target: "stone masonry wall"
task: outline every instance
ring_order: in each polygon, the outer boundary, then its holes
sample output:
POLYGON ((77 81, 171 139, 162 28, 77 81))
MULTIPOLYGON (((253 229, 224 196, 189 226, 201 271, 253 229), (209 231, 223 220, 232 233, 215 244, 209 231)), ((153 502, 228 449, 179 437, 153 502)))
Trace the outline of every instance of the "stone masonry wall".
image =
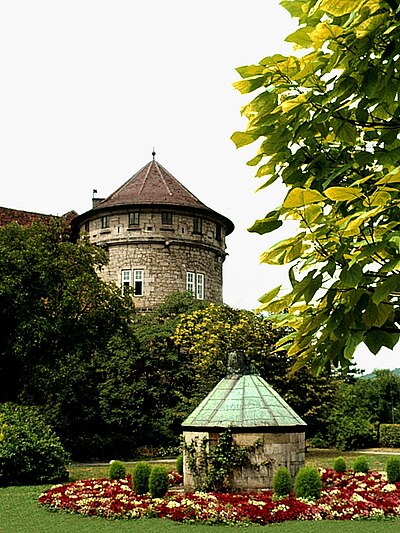
POLYGON ((200 215, 196 213, 167 210, 172 213, 172 225, 162 225, 162 210, 149 208, 140 210, 140 223, 136 225, 129 225, 129 210, 123 210, 109 213, 109 227, 101 228, 102 217, 108 213, 89 212, 87 220, 81 220, 80 235, 88 235, 91 242, 104 247, 108 251, 109 264, 101 270, 100 275, 106 281, 111 281, 121 286, 121 270, 144 270, 143 296, 134 296, 135 306, 139 309, 150 309, 163 301, 168 294, 186 290, 186 273, 204 274, 204 299, 216 302, 222 302, 222 267, 225 256, 225 227, 216 219, 201 215, 202 223, 202 233, 193 233, 193 218, 200 215))
MULTIPOLYGON (((234 442, 238 445, 252 448, 250 452, 250 465, 235 471, 231 483, 232 488, 238 491, 244 491, 271 488, 274 473, 279 467, 284 466, 288 468, 293 481, 300 468, 305 464, 305 433, 300 431, 295 433, 241 433, 233 434, 234 442)), ((192 490, 194 486, 194 480, 185 460, 184 465, 184 484, 186 490, 192 490)), ((204 437, 210 439, 210 434, 203 432, 184 432, 184 438, 186 442, 190 442, 197 437, 200 443, 204 437)), ((213 441, 211 438, 211 446, 213 441)))

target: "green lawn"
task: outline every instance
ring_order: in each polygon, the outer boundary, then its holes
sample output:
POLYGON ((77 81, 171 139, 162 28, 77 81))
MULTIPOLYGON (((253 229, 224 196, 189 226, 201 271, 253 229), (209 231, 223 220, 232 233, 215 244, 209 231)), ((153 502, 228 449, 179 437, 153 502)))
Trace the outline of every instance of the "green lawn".
MULTIPOLYGON (((0 533, 102 533, 113 532, 157 533, 161 531, 169 533, 182 533, 188 528, 195 533, 228 533, 240 530, 256 533, 260 532, 260 526, 252 526, 244 528, 237 526, 217 526, 178 524, 168 520, 154 519, 123 521, 125 520, 109 521, 100 518, 86 517, 72 514, 48 511, 37 504, 38 495, 48 486, 32 486, 28 487, 14 487, 0 488, 0 533)), ((320 522, 295 522, 266 526, 270 533, 384 533, 400 532, 400 521, 322 521, 320 522)), ((351 467, 351 463, 360 453, 344 453, 321 450, 315 450, 307 453, 307 463, 322 466, 332 466, 333 458, 343 454, 351 467)), ((101 477, 106 475, 108 470, 107 466, 99 467, 79 466, 71 467, 71 479, 90 477, 101 477)), ((367 455, 371 468, 383 470, 387 457, 379 455, 367 455)), ((128 464, 128 471, 132 467, 128 464)), ((169 466, 174 466, 170 461, 169 466)))

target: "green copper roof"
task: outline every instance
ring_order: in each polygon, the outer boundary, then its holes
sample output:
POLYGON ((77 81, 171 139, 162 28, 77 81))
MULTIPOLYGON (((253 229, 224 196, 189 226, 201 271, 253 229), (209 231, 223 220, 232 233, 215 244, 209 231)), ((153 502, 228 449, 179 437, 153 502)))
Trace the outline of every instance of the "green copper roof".
POLYGON ((189 427, 204 428, 256 428, 260 427, 269 428, 277 428, 307 426, 306 424, 295 412, 265 380, 258 375, 250 374, 236 375, 222 379, 210 393, 186 419, 182 425, 185 430, 189 427))

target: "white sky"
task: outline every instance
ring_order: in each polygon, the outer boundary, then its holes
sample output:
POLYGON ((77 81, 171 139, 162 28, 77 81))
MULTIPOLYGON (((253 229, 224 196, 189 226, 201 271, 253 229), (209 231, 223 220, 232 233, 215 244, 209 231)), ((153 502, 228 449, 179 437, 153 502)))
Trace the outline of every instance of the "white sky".
MULTIPOLYGON (((230 86, 238 78, 235 67, 258 62, 265 55, 291 51, 283 38, 297 27, 277 0, 204 0, 196 3, 183 0, 15 0, 2 2, 0 10, 0 64, 2 81, 0 85, 0 206, 60 215, 74 208, 79 214, 91 208, 92 188, 98 189, 98 196, 107 196, 150 160, 154 145, 157 160, 207 205, 230 218, 237 228, 227 240, 229 254, 224 267, 224 301, 234 307, 254 309, 260 296, 286 279, 284 269, 259 264, 259 254, 278 239, 275 234, 263 238, 245 230, 278 204, 284 193, 278 186, 255 194, 258 184, 253 169, 244 163, 255 154, 256 146, 238 150, 229 139, 232 133, 245 127, 239 111, 252 95, 242 96, 230 86)), ((391 351, 372 359, 362 355, 361 366, 367 370, 400 366, 391 351)))

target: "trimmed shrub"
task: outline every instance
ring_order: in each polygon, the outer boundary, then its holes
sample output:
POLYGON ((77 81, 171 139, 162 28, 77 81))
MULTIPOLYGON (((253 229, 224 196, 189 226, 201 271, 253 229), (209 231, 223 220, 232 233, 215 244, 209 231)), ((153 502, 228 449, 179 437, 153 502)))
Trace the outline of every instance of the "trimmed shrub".
POLYGON ((390 483, 395 483, 400 481, 400 458, 398 457, 389 457, 386 464, 386 468, 387 478, 390 483))
POLYGON ((296 498, 314 499, 318 499, 320 496, 322 487, 322 483, 320 475, 316 467, 307 466, 300 469, 295 479, 294 490, 296 498))
POLYGON ((279 467, 276 471, 273 477, 272 483, 274 495, 275 497, 279 498, 287 496, 290 492, 292 483, 290 473, 286 467, 279 467))
POLYGON ((354 463, 353 468, 354 473, 368 473, 369 469, 369 465, 367 460, 365 456, 360 456, 356 458, 354 463))
POLYGON ((168 471, 166 467, 159 465, 161 466, 154 466, 151 471, 149 479, 149 490, 152 497, 163 497, 166 493, 168 489, 169 485, 168 478, 168 471))
POLYGON ((384 447, 391 447, 396 448, 400 447, 400 424, 381 424, 379 430, 380 428, 380 445, 384 447))
POLYGON ((69 456, 62 446, 59 439, 36 408, 18 405, 10 403, 0 405, 0 486, 19 484, 53 483, 65 481, 69 478, 66 466, 69 461, 69 456))
POLYGON ((176 464, 175 464, 177 472, 181 475, 183 475, 183 454, 179 454, 176 460, 176 464))
POLYGON ((344 458, 340 456, 341 457, 337 457, 334 461, 333 469, 337 472, 342 473, 346 471, 347 467, 346 463, 344 458))
POLYGON ((114 460, 110 463, 109 472, 109 477, 111 480, 124 479, 126 476, 126 468, 123 462, 122 462, 118 460, 114 460))
POLYGON ((149 479, 152 469, 151 465, 148 463, 143 461, 136 464, 133 471, 132 481, 133 483, 133 488, 136 494, 146 494, 149 490, 149 479))

